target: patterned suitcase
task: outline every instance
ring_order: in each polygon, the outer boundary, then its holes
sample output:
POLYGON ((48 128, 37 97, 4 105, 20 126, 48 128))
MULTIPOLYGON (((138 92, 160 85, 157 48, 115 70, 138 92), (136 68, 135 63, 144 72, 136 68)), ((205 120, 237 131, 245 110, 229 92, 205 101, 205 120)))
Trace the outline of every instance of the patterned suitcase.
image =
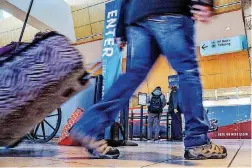
POLYGON ((31 130, 37 124, 46 116, 57 108, 63 103, 76 93, 84 89, 88 80, 87 78, 88 74, 83 66, 81 55, 69 42, 67 38, 55 32, 51 32, 38 37, 31 43, 27 45, 19 47, 20 49, 7 55, 0 56, 0 137, 0 147, 8 147, 12 146, 16 143, 31 130))

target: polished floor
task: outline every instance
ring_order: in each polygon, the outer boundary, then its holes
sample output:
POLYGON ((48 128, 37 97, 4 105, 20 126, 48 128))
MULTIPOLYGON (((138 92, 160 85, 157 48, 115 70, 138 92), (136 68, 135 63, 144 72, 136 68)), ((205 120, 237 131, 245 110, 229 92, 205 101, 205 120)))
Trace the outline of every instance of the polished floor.
POLYGON ((137 147, 120 147, 121 155, 118 160, 106 160, 90 158, 87 152, 82 147, 66 147, 58 146, 53 143, 45 144, 38 144, 24 143, 12 150, 0 150, 0 167, 140 167, 172 167, 170 168, 179 167, 220 167, 251 167, 251 140, 214 140, 215 143, 221 144, 226 146, 228 150, 228 157, 223 160, 188 161, 183 159, 183 144, 179 142, 168 142, 166 141, 158 143, 136 142, 140 145, 137 147))

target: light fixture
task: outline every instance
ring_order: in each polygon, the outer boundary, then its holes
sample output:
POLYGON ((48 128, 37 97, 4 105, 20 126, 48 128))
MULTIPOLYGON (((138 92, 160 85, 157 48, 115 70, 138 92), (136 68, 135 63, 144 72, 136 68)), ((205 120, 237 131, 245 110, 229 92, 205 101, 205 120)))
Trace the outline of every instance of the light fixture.
POLYGON ((231 30, 232 29, 228 26, 224 29, 227 31, 231 30))
POLYGON ((12 15, 7 12, 3 10, 2 9, 3 18, 8 18, 12 16, 12 15))

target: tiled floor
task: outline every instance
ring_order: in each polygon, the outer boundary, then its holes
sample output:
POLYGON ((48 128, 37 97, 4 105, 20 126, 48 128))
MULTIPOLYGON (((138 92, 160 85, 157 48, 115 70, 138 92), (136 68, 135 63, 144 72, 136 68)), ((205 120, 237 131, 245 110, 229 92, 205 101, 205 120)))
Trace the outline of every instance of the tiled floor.
POLYGON ((90 158, 88 158, 88 154, 82 147, 64 147, 53 144, 36 144, 24 143, 15 149, 9 150, 0 150, 0 167, 173 167, 184 167, 188 166, 195 167, 245 167, 251 167, 251 140, 214 140, 215 143, 225 145, 228 150, 228 157, 223 160, 188 161, 183 159, 183 144, 176 142, 165 142, 158 143, 136 142, 140 145, 137 147, 120 147, 121 155, 118 160, 105 160, 90 158))

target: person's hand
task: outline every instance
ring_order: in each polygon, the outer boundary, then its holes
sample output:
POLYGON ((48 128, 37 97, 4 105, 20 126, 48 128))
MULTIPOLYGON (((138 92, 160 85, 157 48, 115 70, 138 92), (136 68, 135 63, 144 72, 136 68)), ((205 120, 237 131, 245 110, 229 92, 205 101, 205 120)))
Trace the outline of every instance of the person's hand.
POLYGON ((213 15, 213 8, 209 6, 197 5, 193 5, 192 8, 191 12, 193 15, 192 19, 193 17, 193 19, 201 22, 205 22, 205 23, 210 21, 210 20, 213 15))
POLYGON ((116 44, 117 44, 120 50, 124 50, 122 49, 126 46, 126 42, 127 41, 123 40, 123 38, 118 37, 114 40, 116 40, 116 44))
POLYGON ((176 109, 173 110, 175 111, 173 112, 178 113, 178 110, 176 109))

